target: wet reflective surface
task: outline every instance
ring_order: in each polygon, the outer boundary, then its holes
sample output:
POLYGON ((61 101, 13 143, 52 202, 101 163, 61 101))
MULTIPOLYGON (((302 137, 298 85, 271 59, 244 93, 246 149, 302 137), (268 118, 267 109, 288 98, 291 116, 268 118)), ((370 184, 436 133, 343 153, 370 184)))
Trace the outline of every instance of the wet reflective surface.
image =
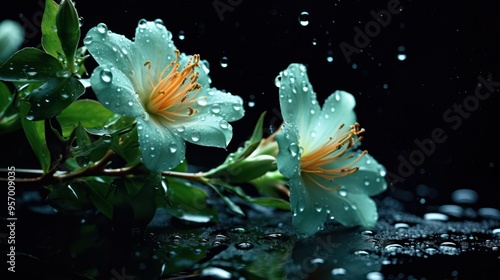
MULTIPOLYGON (((479 207, 474 198, 481 195, 471 190, 461 190, 448 199, 450 204, 438 206, 420 205, 421 214, 407 212, 408 205, 389 195, 377 197, 380 213, 380 222, 374 228, 345 228, 333 221, 329 222, 322 231, 310 238, 298 240, 291 230, 291 213, 242 204, 247 217, 242 218, 221 210, 220 223, 214 224, 188 222, 171 217, 163 211, 158 211, 153 221, 145 228, 139 228, 122 221, 111 224, 99 215, 87 212, 81 220, 55 212, 49 206, 45 206, 36 192, 27 192, 20 207, 25 219, 31 218, 29 223, 19 223, 17 267, 20 275, 35 275, 40 279, 373 279, 485 279, 486 275, 496 274, 500 260, 500 216, 496 208, 479 207)), ((213 203, 222 208, 221 202, 214 198, 213 203)))

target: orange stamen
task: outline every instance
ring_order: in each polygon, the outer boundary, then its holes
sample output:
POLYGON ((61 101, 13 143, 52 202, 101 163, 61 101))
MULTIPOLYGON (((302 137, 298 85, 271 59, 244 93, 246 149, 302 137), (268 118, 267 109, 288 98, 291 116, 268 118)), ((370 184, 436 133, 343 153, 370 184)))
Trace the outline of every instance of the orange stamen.
POLYGON ((160 117, 169 121, 174 122, 176 117, 187 117, 195 115, 199 111, 192 108, 190 104, 198 100, 196 98, 201 89, 201 85, 197 81, 199 73, 195 72, 195 68, 199 68, 200 55, 196 54, 191 57, 185 67, 179 71, 180 65, 178 61, 180 52, 176 49, 176 59, 163 69, 157 81, 154 81, 151 75, 151 62, 147 60, 144 64, 148 69, 148 78, 152 89, 147 102, 146 108, 149 113, 160 117), (190 94, 194 91, 194 94, 190 94))
POLYGON ((366 130, 360 128, 359 123, 356 123, 347 129, 344 129, 344 124, 340 125, 336 132, 322 145, 311 151, 304 152, 300 159, 301 167, 301 171, 314 183, 318 186, 326 190, 333 191, 338 190, 339 186, 333 188, 324 186, 317 180, 312 175, 318 176, 327 180, 332 181, 337 178, 351 175, 360 169, 358 166, 352 166, 356 163, 368 152, 365 149, 357 158, 353 160, 354 155, 345 156, 345 153, 359 141, 362 140, 362 136, 358 136, 366 130), (350 162, 338 168, 329 169, 324 168, 325 165, 335 162, 340 162, 350 160, 350 162))

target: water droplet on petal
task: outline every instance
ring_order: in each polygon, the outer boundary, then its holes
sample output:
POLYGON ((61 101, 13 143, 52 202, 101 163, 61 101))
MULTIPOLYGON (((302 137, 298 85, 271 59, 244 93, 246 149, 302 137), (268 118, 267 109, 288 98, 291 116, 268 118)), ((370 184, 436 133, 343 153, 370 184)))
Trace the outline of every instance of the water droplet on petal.
POLYGON ((229 125, 227 121, 225 120, 221 120, 219 124, 222 129, 227 129, 229 125))
POLYGON ((145 19, 141 19, 140 21, 139 19, 138 27, 141 28, 146 28, 147 24, 147 21, 145 19))
POLYGON ((197 142, 199 141, 201 136, 199 132, 195 131, 191 133, 191 139, 193 142, 197 142))
POLYGON ((108 30, 107 25, 103 23, 99 23, 97 26, 97 31, 102 34, 105 34, 108 30))
POLYGON ((170 153, 174 154, 175 153, 176 153, 178 148, 177 147, 176 143, 172 142, 169 146, 169 149, 170 153))
POLYGON ((210 110, 212 111, 212 113, 216 114, 220 113, 221 109, 220 105, 219 104, 216 104, 212 105, 212 106, 210 110))
POLYGON ((86 36, 83 41, 85 45, 88 45, 92 43, 93 41, 93 40, 92 36, 88 35, 90 36, 86 36))
POLYGON ((288 148, 289 151, 292 157, 296 157, 298 155, 299 151, 299 146, 295 143, 291 143, 288 148))
POLYGON ((177 125, 176 129, 179 133, 183 133, 185 131, 185 127, 182 125, 178 126, 177 125))
POLYGON ((198 99, 197 101, 198 105, 202 106, 206 106, 207 105, 207 101, 204 97, 203 99, 198 99))
POLYGON ((105 68, 106 69, 102 69, 100 73, 100 77, 103 82, 108 83, 112 81, 112 73, 109 69, 105 68))
POLYGON ((156 26, 159 28, 163 28, 164 26, 163 20, 159 19, 157 19, 154 21, 156 26))
POLYGON ((342 277, 346 275, 347 273, 346 269, 342 268, 334 268, 331 273, 333 275, 331 276, 338 277, 342 277))

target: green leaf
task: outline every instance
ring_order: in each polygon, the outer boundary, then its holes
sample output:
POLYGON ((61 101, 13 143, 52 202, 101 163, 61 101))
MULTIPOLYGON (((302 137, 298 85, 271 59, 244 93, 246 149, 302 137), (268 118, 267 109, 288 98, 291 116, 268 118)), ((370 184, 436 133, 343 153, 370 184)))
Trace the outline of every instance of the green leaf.
POLYGON ((0 81, 0 135, 6 134, 15 130, 20 127, 20 116, 17 110, 14 110, 12 104, 14 99, 12 94, 6 84, 0 81))
POLYGON ((88 198, 85 191, 80 184, 76 183, 71 184, 66 184, 57 186, 47 195, 46 202, 53 207, 59 210, 62 210, 66 212, 79 212, 87 210, 92 206, 91 202, 88 198))
POLYGON ((88 194, 90 199, 95 207, 103 214, 110 219, 113 218, 113 199, 111 185, 113 178, 111 177, 86 177, 84 182, 88 187, 88 194))
POLYGON ((30 108, 29 103, 24 102, 20 102, 21 123, 24 130, 26 136, 35 154, 39 161, 42 170, 45 174, 50 168, 51 160, 50 152, 47 145, 45 133, 45 128, 44 121, 35 121, 27 120, 26 116, 30 108))
POLYGON ((52 0, 46 0, 44 13, 42 19, 41 32, 42 30, 42 45, 45 51, 52 56, 57 59, 63 55, 63 51, 60 40, 57 34, 56 19, 56 15, 60 6, 52 0))
POLYGON ((138 222, 141 222, 145 225, 151 221, 157 209, 155 199, 157 194, 156 189, 161 186, 161 176, 158 174, 150 174, 145 176, 133 176, 125 177, 124 180, 125 186, 128 194, 131 198, 130 202, 133 210, 133 219, 138 222))
POLYGON ((213 222, 217 221, 217 212, 215 208, 208 205, 206 201, 209 195, 203 190, 197 187, 193 187, 189 182, 182 180, 168 177, 167 182, 168 187, 167 196, 170 203, 171 207, 165 206, 165 209, 172 215, 181 219, 197 222, 213 222))
POLYGON ((127 166, 133 166, 140 163, 141 153, 138 140, 137 129, 135 126, 133 129, 118 136, 113 138, 112 147, 113 151, 114 151, 127 162, 127 166))
POLYGON ((102 137, 94 141, 92 141, 87 133, 81 125, 80 125, 75 129, 76 147, 71 147, 71 151, 80 167, 81 166, 85 167, 92 163, 100 160, 107 152, 111 146, 111 137, 107 136, 102 137))
POLYGON ((17 52, 7 60, 4 64, 0 66, 0 80, 16 82, 29 82, 46 81, 52 78, 60 76, 67 76, 67 70, 65 71, 58 60, 50 55, 36 48, 24 48, 17 52))
POLYGON ((116 114, 106 108, 100 103, 94 100, 85 99, 83 100, 78 100, 72 103, 66 108, 56 117, 62 128, 63 133, 63 137, 68 137, 71 133, 78 125, 79 123, 86 129, 100 129, 110 122, 114 118, 116 118, 116 114))
POLYGON ((289 202, 279 198, 267 197, 262 197, 260 198, 251 198, 246 201, 263 206, 272 207, 279 209, 286 210, 291 210, 289 202))
POLYGON ((60 40, 60 42, 66 58, 66 66, 70 69, 72 73, 75 73, 75 55, 78 45, 80 37, 80 23, 78 15, 73 3, 71 0, 63 0, 59 7, 56 17, 57 34, 60 40))
POLYGON ((51 118, 57 115, 85 92, 85 88, 78 79, 71 77, 64 77, 60 78, 54 78, 50 79, 40 87, 32 91, 27 100, 32 104, 29 116, 33 120, 38 120, 51 118))
POLYGON ((102 127, 98 127, 94 128, 87 127, 86 130, 90 133, 96 135, 110 135, 118 133, 123 133, 130 130, 136 121, 134 118, 132 118, 116 114, 107 120, 109 121, 102 127))
POLYGON ((245 216, 245 215, 241 208, 236 204, 229 198, 222 193, 215 185, 211 184, 208 185, 219 195, 219 196, 229 208, 231 211, 241 216, 245 216))

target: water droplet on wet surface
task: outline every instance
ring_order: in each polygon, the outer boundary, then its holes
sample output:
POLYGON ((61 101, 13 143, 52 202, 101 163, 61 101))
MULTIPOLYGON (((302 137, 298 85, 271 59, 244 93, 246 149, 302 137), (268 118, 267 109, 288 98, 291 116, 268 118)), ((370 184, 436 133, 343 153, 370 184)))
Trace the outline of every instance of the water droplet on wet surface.
POLYGON ((97 26, 97 31, 102 34, 105 34, 108 30, 108 29, 107 25, 103 23, 99 23, 97 26))
POLYGON ((249 250, 253 248, 254 246, 254 245, 248 242, 242 242, 238 243, 234 245, 237 249, 244 250, 249 250))

